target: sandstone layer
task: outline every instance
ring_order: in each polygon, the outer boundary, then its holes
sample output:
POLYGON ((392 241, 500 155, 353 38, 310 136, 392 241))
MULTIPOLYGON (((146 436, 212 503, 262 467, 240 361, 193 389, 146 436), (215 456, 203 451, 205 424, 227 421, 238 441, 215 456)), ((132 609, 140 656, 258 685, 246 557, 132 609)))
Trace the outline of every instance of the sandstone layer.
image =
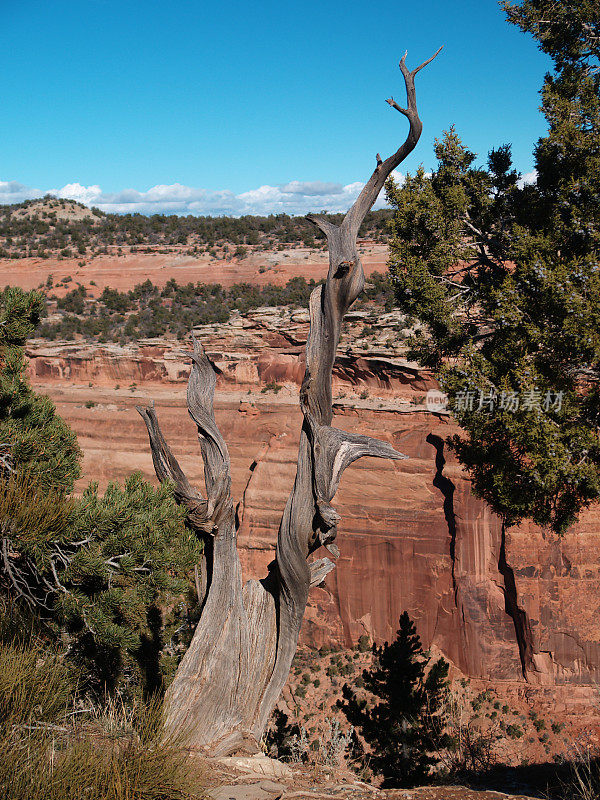
MULTIPOLYGON (((440 649, 464 675, 505 684, 507 690, 525 698, 532 693, 565 711, 581 709, 600 678, 600 626, 597 595, 600 584, 599 510, 593 507, 562 540, 526 524, 504 532, 499 521, 471 491, 469 480, 448 451, 445 439, 455 431, 451 418, 428 410, 422 399, 434 380, 402 356, 402 319, 394 313, 371 319, 367 310, 352 314, 334 374, 336 426, 390 441, 410 458, 396 463, 364 458, 347 471, 335 501, 342 518, 339 536, 341 556, 323 587, 313 590, 303 629, 304 642, 316 646, 326 642, 351 646, 363 632, 378 641, 393 639, 400 612, 407 610, 415 620, 425 645, 440 649), (360 337, 366 321, 372 333, 360 337)), ((262 576, 272 556, 280 517, 293 480, 301 417, 297 402, 308 319, 305 311, 259 309, 251 314, 197 331, 219 370, 216 416, 232 455, 234 497, 239 498, 239 541, 246 576, 262 576)), ((202 469, 194 426, 186 414, 185 387, 189 366, 186 343, 153 340, 131 347, 32 342, 28 350, 32 382, 55 400, 59 412, 76 430, 84 454, 82 486, 91 479, 105 483, 139 468, 150 480, 154 478, 145 429, 133 406, 154 397, 164 431, 192 481, 202 482, 202 469)))

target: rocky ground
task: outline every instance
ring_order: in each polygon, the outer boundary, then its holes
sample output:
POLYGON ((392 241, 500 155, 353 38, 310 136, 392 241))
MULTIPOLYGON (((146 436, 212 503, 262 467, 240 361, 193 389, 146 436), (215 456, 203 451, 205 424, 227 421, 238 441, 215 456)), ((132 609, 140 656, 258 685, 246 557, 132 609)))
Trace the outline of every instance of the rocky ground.
POLYGON ((297 765, 291 766, 259 755, 249 758, 230 758, 211 763, 211 782, 215 784, 209 791, 210 800, 322 800, 532 800, 531 796, 522 793, 516 785, 508 793, 485 789, 474 789, 463 786, 430 786, 407 789, 381 789, 374 785, 360 781, 341 771, 314 771, 297 765))
MULTIPOLYGON (((0 259, 0 285, 18 285, 25 289, 33 289, 46 283, 48 275, 53 275, 55 282, 71 275, 74 284, 78 282, 90 288, 91 295, 101 293, 104 287, 126 290, 149 279, 161 289, 170 278, 175 278, 179 284, 194 282, 219 283, 227 287, 244 281, 259 285, 270 283, 282 285, 295 275, 318 280, 324 277, 324 266, 327 262, 327 254, 320 250, 286 246, 279 250, 266 252, 261 249, 250 250, 249 255, 242 259, 214 257, 206 253, 192 256, 187 254, 187 246, 158 247, 148 253, 131 252, 129 248, 111 246, 107 255, 98 255, 91 259, 54 257, 40 258, 0 259)), ((386 271, 387 245, 366 243, 359 247, 366 275, 386 271)))

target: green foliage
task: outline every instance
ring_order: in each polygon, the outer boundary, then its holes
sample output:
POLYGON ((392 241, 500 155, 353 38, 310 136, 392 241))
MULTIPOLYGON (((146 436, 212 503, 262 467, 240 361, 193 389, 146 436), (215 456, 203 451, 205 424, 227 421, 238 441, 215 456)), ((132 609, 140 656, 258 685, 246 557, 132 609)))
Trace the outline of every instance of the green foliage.
POLYGON ((188 576, 199 557, 200 545, 183 524, 183 512, 176 506, 168 484, 155 489, 134 473, 122 487, 112 482, 102 497, 94 483, 86 489, 81 499, 69 500, 57 491, 45 491, 30 478, 17 474, 0 483, 0 524, 4 532, 9 564, 4 563, 3 575, 7 590, 15 592, 40 613, 45 631, 69 644, 69 658, 76 663, 87 688, 97 694, 115 689, 119 680, 124 680, 132 692, 141 687, 146 693, 162 688, 185 644, 174 630, 183 611, 181 603, 189 586, 188 576))
POLYGON ((68 497, 79 471, 80 452, 74 434, 56 414, 50 399, 34 394, 25 376, 23 345, 42 315, 45 304, 39 295, 7 287, 0 296, 0 574, 0 594, 18 601, 11 607, 14 613, 31 614, 45 636, 67 645, 69 660, 79 666, 81 681, 94 693, 114 690, 121 680, 133 691, 155 692, 167 682, 185 645, 181 632, 182 601, 189 587, 189 574, 199 557, 200 543, 184 526, 184 514, 175 503, 170 485, 154 489, 135 473, 122 487, 111 483, 102 497, 93 483, 78 500, 68 497))
POLYGON ((44 299, 35 292, 26 293, 16 287, 7 287, 0 295, 0 449, 6 458, 33 474, 44 487, 56 486, 69 490, 78 476, 80 453, 75 436, 66 424, 56 415, 54 406, 49 398, 37 395, 32 391, 26 378, 23 345, 32 334, 44 311, 44 299))
POLYGON ((37 335, 52 339, 60 338, 71 339, 77 335, 121 342, 166 335, 185 336, 194 326, 226 322, 233 311, 245 312, 261 306, 306 306, 310 295, 316 284, 313 280, 307 281, 300 276, 289 280, 285 287, 269 284, 261 288, 250 284, 237 284, 227 289, 218 284, 189 283, 181 286, 172 278, 161 291, 148 280, 125 293, 106 287, 98 300, 87 298, 78 288, 58 302, 58 311, 64 314, 59 322, 42 322, 37 329, 37 335))
POLYGON ((401 188, 390 182, 387 195, 395 209, 390 267, 399 305, 425 323, 425 331, 411 338, 411 355, 437 370, 455 416, 466 433, 450 442, 472 479, 474 489, 511 525, 527 517, 560 533, 576 520, 580 510, 600 496, 600 444, 597 433, 600 368, 600 149, 600 80, 598 67, 597 12, 587 0, 558 5, 545 0, 525 0, 520 4, 503 4, 511 21, 537 36, 541 48, 553 58, 556 70, 546 77, 542 96, 549 132, 536 146, 537 184, 520 188, 507 145, 489 153, 487 169, 474 167, 474 158, 452 129, 436 145, 438 167, 430 177, 421 170, 401 188))
POLYGON ((82 285, 77 287, 66 294, 63 298, 59 298, 57 302, 58 308, 71 312, 81 314, 84 310, 84 300, 86 296, 86 290, 82 285))
POLYGON ((600 245, 600 152, 597 145, 600 134, 600 42, 597 4, 592 0, 574 0, 557 4, 547 0, 524 0, 519 4, 503 3, 509 21, 535 37, 540 48, 551 57, 554 63, 554 72, 546 75, 542 92, 542 108, 549 125, 548 135, 539 140, 535 152, 538 182, 536 227, 551 239, 563 258, 597 256, 600 245))
POLYGON ((276 758, 284 760, 291 760, 293 753, 293 749, 294 743, 300 734, 300 726, 296 723, 293 724, 288 721, 290 717, 276 707, 273 712, 265 736, 265 746, 267 753, 276 758))
POLYGON ((128 478, 123 487, 111 482, 102 497, 93 483, 77 504, 74 521, 68 533, 71 542, 89 542, 76 548, 64 571, 59 572, 59 579, 68 591, 57 594, 55 609, 62 626, 73 636, 73 654, 96 685, 111 688, 122 674, 136 682, 136 667, 140 669, 143 687, 147 692, 159 689, 167 682, 186 646, 175 629, 181 624, 185 609, 181 603, 191 587, 189 577, 200 557, 200 543, 183 524, 184 511, 175 504, 170 486, 164 484, 156 490, 137 473, 128 478))
POLYGON ((355 726, 370 748, 369 765, 374 773, 384 776, 384 786, 393 787, 417 785, 428 778, 436 761, 435 752, 448 745, 442 717, 447 685, 448 663, 443 659, 433 662, 423 650, 413 622, 405 611, 401 617, 397 638, 393 643, 374 648, 375 663, 373 669, 363 671, 364 688, 380 701, 374 704, 359 696, 346 684, 343 688, 344 701, 337 702, 351 724, 355 726))
MULTIPOLYGON (((71 340, 78 336, 106 341, 123 342, 166 335, 182 337, 196 326, 226 322, 232 312, 245 313, 262 306, 306 307, 311 293, 317 284, 314 280, 307 281, 302 277, 294 277, 284 286, 269 284, 261 287, 247 283, 236 284, 229 288, 216 284, 189 283, 181 286, 171 278, 162 290, 149 280, 135 286, 133 290, 122 292, 106 287, 97 300, 89 296, 82 286, 56 301, 59 320, 54 322, 40 321, 35 335, 53 340, 57 338, 71 340)), ((391 308, 391 290, 386 276, 375 274, 370 276, 363 303, 377 303, 391 308)), ((55 298, 50 298, 50 303, 55 303, 55 298)))
POLYGON ((261 393, 266 393, 270 391, 274 392, 276 395, 284 387, 275 381, 270 381, 261 389, 261 393))
POLYGON ((17 725, 31 725, 35 723, 54 723, 63 716, 73 697, 72 674, 58 655, 41 647, 39 643, 29 642, 25 644, 0 644, 0 737, 7 738, 17 725))
POLYGON ((523 735, 523 731, 522 727, 516 724, 512 723, 507 725, 506 726, 506 734, 512 739, 520 739, 523 735))
POLYGON ((538 41, 540 49, 552 57, 558 69, 572 65, 583 66, 593 61, 597 63, 600 59, 600 46, 598 8, 594 0, 571 0, 558 4, 550 0, 523 0, 519 3, 501 2, 510 22, 520 27, 523 31, 531 33, 538 41))
POLYGON ((508 196, 514 192, 517 176, 510 168, 510 161, 498 155, 510 155, 506 149, 490 153, 488 171, 472 167, 475 156, 463 146, 452 127, 434 146, 439 168, 429 177, 421 168, 414 177, 409 175, 401 188, 391 180, 387 184, 388 199, 396 211, 392 224, 390 270, 397 300, 405 311, 417 316, 427 324, 432 338, 417 336, 410 341, 413 355, 426 364, 439 369, 446 352, 460 352, 478 331, 478 322, 473 317, 484 290, 477 293, 471 290, 472 284, 482 283, 488 291, 495 290, 505 275, 502 259, 507 242, 505 212, 508 196), (490 234, 484 250, 479 244, 481 228, 490 234), (456 312, 457 301, 461 303, 460 314, 456 312))
MULTIPOLYGON (((216 257, 218 246, 224 255, 227 244, 239 247, 236 257, 243 257, 246 245, 285 248, 286 244, 313 246, 315 239, 320 246, 325 237, 304 218, 280 214, 267 216, 219 217, 179 216, 175 215, 105 214, 95 209, 92 215, 83 216, 70 214, 69 209, 86 209, 80 204, 48 197, 41 207, 39 199, 0 207, 0 251, 4 252, 4 257, 19 258, 31 255, 47 258, 50 254, 72 257, 76 254, 89 257, 109 252, 108 248, 122 248, 128 246, 137 251, 146 252, 170 252, 168 248, 186 246, 191 255, 207 250, 216 257)), ((388 209, 368 212, 362 224, 359 235, 384 240, 387 233, 386 224, 390 214, 388 209)), ((323 215, 333 223, 340 225, 343 215, 339 214, 323 215)))

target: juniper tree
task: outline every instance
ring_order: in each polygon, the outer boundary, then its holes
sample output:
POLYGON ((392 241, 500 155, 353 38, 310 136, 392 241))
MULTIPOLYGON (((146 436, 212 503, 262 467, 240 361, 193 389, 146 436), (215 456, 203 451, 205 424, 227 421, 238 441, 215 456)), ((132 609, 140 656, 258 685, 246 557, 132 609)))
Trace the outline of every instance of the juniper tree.
POLYGON ((24 355, 24 343, 33 335, 35 328, 44 312, 44 300, 37 292, 27 293, 16 287, 6 287, 0 296, 0 452, 5 470, 12 464, 34 476, 43 487, 59 487, 68 491, 79 474, 80 452, 74 433, 56 413, 53 403, 48 397, 37 395, 31 388, 27 379, 24 355))
POLYGON ((559 3, 548 0, 523 0, 519 3, 501 2, 509 21, 534 36, 540 49, 552 59, 554 70, 546 75, 541 93, 543 112, 548 124, 548 134, 539 140, 535 149, 535 159, 537 171, 537 191, 529 193, 536 206, 529 221, 531 233, 540 235, 549 241, 553 253, 564 259, 597 259, 600 242, 600 150, 598 146, 600 127, 600 14, 596 0, 569 0, 559 3))
POLYGON ((527 0, 519 5, 504 3, 509 20, 533 34, 555 65, 545 80, 541 98, 549 130, 535 148, 537 184, 520 187, 507 145, 490 152, 486 169, 474 167, 474 158, 452 129, 436 144, 437 168, 430 177, 421 170, 401 187, 390 182, 387 195, 395 209, 390 265, 398 303, 425 323, 424 332, 412 340, 412 355, 436 370, 464 433, 451 442, 460 460, 470 473, 474 488, 509 525, 526 518, 561 532, 575 521, 581 509, 600 496, 600 461, 598 383, 600 375, 600 165, 599 20, 597 4, 583 0, 561 4, 539 0, 527 0))

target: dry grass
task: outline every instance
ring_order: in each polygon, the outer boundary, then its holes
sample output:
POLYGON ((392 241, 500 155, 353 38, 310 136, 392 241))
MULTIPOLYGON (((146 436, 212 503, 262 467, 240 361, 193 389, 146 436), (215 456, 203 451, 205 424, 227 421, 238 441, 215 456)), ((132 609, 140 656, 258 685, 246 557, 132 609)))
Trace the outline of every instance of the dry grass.
POLYGON ((600 754, 597 747, 584 736, 571 745, 570 752, 571 778, 563 784, 564 800, 600 800, 600 754))
POLYGON ((206 776, 179 743, 164 738, 161 721, 162 710, 159 702, 127 707, 115 701, 103 710, 78 709, 72 704, 74 695, 69 673, 57 656, 46 653, 38 646, 2 645, 0 649, 0 782, 5 800, 117 800, 200 800, 205 797, 206 776))

